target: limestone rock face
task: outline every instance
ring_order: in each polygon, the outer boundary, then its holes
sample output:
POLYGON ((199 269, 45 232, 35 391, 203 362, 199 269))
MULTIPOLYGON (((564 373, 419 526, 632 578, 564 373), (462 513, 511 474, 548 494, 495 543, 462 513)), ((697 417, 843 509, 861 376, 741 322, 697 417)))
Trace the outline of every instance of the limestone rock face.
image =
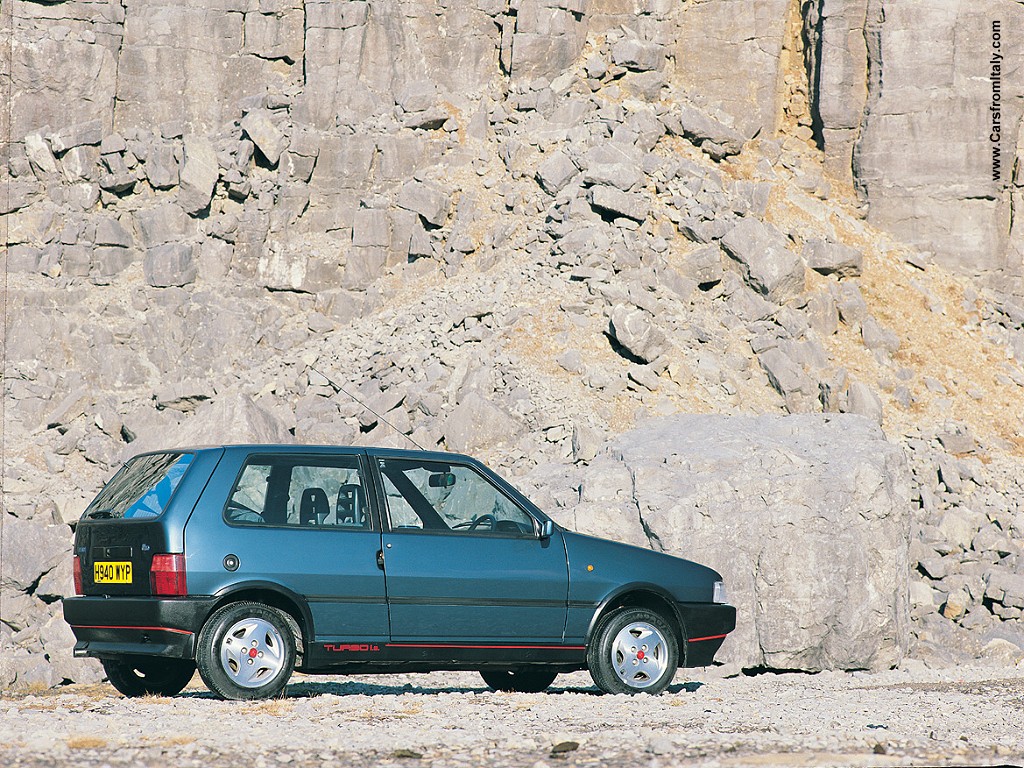
POLYGON ((918 5, 874 0, 820 1, 809 4, 805 24, 812 107, 831 171, 854 181, 869 206, 868 221, 893 232, 907 242, 933 252, 939 262, 969 272, 1008 270, 1019 280, 1020 255, 1024 252, 1024 232, 1011 229, 1013 203, 1022 195, 1012 178, 1014 163, 1024 152, 1019 132, 1024 111, 1024 96, 1010 84, 1018 74, 1024 43, 1008 31, 1024 26, 1024 6, 1005 0, 980 5, 964 1, 918 5))
POLYGON ((772 127, 775 121, 777 84, 785 23, 789 5, 785 0, 730 0, 730 2, 705 2, 684 4, 679 13, 679 25, 674 47, 678 75, 684 84, 702 97, 708 104, 732 117, 737 128, 747 138, 772 127))
MULTIPOLYGON (((487 90, 508 80, 523 88, 560 79, 584 62, 588 39, 607 38, 607 55, 586 57, 592 81, 624 74, 625 90, 652 98, 666 84, 694 100, 666 116, 669 130, 681 130, 717 159, 737 152, 747 138, 771 135, 779 121, 781 82, 793 76, 785 67, 804 66, 814 142, 822 148, 828 172, 855 185, 867 206, 869 220, 959 270, 1000 274, 1023 285, 1017 271, 1024 254, 1024 219, 1011 213, 1024 207, 1024 188, 1011 177, 1024 149, 1020 134, 1024 97, 1014 86, 1024 43, 1007 31, 1024 27, 1024 6, 1014 1, 894 4, 893 0, 814 0, 801 4, 802 62, 791 47, 787 0, 672 3, 656 0, 635 9, 611 0, 524 0, 513 7, 488 0, 469 7, 436 8, 415 0, 350 0, 343 2, 195 0, 169 5, 161 1, 43 3, 14 1, 17 8, 13 39, 11 111, 1 117, 6 135, 30 148, 35 166, 45 170, 55 163, 38 138, 53 129, 52 151, 66 174, 89 175, 90 155, 60 138, 67 126, 96 124, 103 133, 178 124, 191 134, 211 134, 237 120, 273 166, 290 140, 291 126, 276 112, 286 107, 293 122, 337 138, 337 128, 388 115, 399 104, 404 126, 429 133, 450 121, 454 104, 467 120, 487 90)), ((177 184, 178 163, 164 145, 145 168, 154 186, 165 190, 177 184)), ((122 167, 88 180, 121 195, 140 174, 122 167)), ((212 169, 204 159, 200 186, 184 185, 182 205, 190 210, 203 202, 212 169)), ((551 191, 571 169, 565 162, 541 174, 551 191)), ((414 150, 399 165, 393 179, 405 181, 416 165, 414 150)), ((238 181, 232 189, 240 198, 251 191, 238 181)), ((82 189, 85 208, 95 200, 82 189)))
MULTIPOLYGON (((229 119, 239 99, 265 93, 268 84, 281 89, 298 74, 288 65, 278 65, 265 50, 268 32, 256 20, 260 13, 243 13, 260 5, 242 0, 214 3, 197 0, 168 4, 158 0, 139 0, 128 5, 122 29, 123 41, 117 63, 115 125, 120 131, 131 127, 159 125, 171 121, 181 121, 195 133, 206 133, 216 129, 229 119)), ((290 21, 280 24, 282 39, 290 32, 296 35, 301 27, 290 21)), ((296 38, 291 44, 283 43, 285 50, 302 44, 296 38)), ((284 11, 290 3, 274 3, 284 11)))
MULTIPOLYGON (((723 573, 730 601, 738 608, 737 627, 718 656, 722 661, 779 670, 884 669, 900 663, 909 644, 909 580, 908 553, 910 530, 909 475, 901 449, 887 442, 877 425, 859 416, 721 416, 684 415, 643 426, 614 440, 584 469, 561 482, 582 489, 576 502, 548 510, 561 522, 584 532, 608 536, 699 561, 723 573)), ((558 490, 557 472, 538 471, 535 483, 558 490)))

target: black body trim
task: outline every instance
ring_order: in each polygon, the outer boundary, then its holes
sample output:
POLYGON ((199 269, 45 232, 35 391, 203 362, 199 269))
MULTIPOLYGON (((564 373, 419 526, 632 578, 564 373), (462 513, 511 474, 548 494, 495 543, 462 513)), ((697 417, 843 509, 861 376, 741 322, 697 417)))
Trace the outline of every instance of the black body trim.
POLYGON ((64 599, 63 604, 64 619, 71 627, 77 641, 75 648, 75 656, 110 657, 121 655, 139 655, 193 658, 195 650, 195 637, 215 602, 213 598, 98 597, 97 597, 81 596, 64 599))
POLYGON ((715 653, 719 650, 726 637, 736 626, 736 610, 734 606, 726 604, 704 603, 677 603, 676 607, 682 622, 685 642, 680 650, 680 665, 686 667, 710 666, 713 662, 715 653))
POLYGON ((543 608, 552 607, 563 607, 567 604, 564 599, 532 599, 510 598, 491 598, 479 597, 463 598, 448 596, 436 598, 421 596, 411 597, 391 597, 386 601, 391 605, 398 605, 465 606, 499 607, 524 607, 528 608, 537 607, 543 608))
POLYGON ((310 655, 302 671, 311 673, 324 672, 346 673, 405 672, 443 670, 476 670, 492 668, 505 668, 533 664, 556 667, 561 671, 586 670, 586 646, 577 645, 514 643, 450 643, 428 642, 333 643, 318 642, 311 645, 310 655))

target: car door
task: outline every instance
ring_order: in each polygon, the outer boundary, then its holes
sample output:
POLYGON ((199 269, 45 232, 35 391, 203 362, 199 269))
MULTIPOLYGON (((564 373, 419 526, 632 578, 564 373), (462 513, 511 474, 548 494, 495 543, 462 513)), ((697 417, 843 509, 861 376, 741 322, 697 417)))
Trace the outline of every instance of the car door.
POLYGON ((222 525, 196 527, 197 535, 189 535, 195 524, 191 521, 186 531, 190 584, 210 593, 248 587, 279 587, 306 601, 313 621, 313 641, 319 643, 386 642, 389 632, 384 577, 377 560, 381 542, 380 527, 368 504, 362 457, 355 454, 282 452, 249 456, 237 473, 223 509, 216 512, 222 517, 222 525))
POLYGON ((374 461, 388 519, 383 536, 386 586, 393 644, 435 643, 449 645, 495 643, 559 643, 563 638, 566 617, 568 574, 561 534, 541 540, 536 520, 481 471, 469 465, 408 458, 379 457, 374 461))

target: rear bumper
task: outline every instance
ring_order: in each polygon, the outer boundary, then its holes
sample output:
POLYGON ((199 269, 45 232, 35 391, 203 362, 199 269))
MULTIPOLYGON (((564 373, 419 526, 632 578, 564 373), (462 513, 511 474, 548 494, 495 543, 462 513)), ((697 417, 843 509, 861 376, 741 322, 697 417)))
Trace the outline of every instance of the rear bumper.
POLYGON ((71 627, 77 641, 74 650, 75 657, 111 658, 126 655, 139 655, 194 659, 196 635, 215 603, 213 598, 96 597, 75 597, 63 600, 64 619, 71 627))
POLYGON ((734 606, 726 604, 696 603, 681 603, 677 606, 687 641, 680 655, 681 666, 690 667, 710 666, 713 662, 715 654, 720 648, 729 632, 736 627, 736 610, 734 606))

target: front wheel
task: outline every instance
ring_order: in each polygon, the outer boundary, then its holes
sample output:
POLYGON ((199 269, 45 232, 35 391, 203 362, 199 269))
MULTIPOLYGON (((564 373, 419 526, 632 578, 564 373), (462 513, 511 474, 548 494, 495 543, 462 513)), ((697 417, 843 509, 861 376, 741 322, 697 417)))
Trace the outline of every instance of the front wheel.
POLYGON ((485 670, 480 672, 485 683, 493 690, 507 692, 537 693, 546 690, 556 678, 558 673, 542 667, 536 668, 527 668, 500 670, 485 670))
POLYGON ((197 642, 197 665, 203 681, 211 691, 225 699, 248 700, 268 698, 278 695, 284 688, 294 668, 296 651, 294 638, 288 619, 278 609, 259 603, 232 603, 217 610, 204 625, 197 642))
POLYGON ((111 685, 126 697, 137 697, 147 695, 173 696, 181 692, 192 678, 196 669, 195 663, 189 659, 181 659, 141 656, 133 658, 101 659, 101 664, 111 685))
POLYGON ((647 609, 635 607, 625 607, 612 612, 601 622, 588 648, 588 666, 593 680, 603 692, 631 694, 644 693, 656 694, 662 692, 673 680, 678 664, 678 642, 670 624, 659 614, 647 609))

